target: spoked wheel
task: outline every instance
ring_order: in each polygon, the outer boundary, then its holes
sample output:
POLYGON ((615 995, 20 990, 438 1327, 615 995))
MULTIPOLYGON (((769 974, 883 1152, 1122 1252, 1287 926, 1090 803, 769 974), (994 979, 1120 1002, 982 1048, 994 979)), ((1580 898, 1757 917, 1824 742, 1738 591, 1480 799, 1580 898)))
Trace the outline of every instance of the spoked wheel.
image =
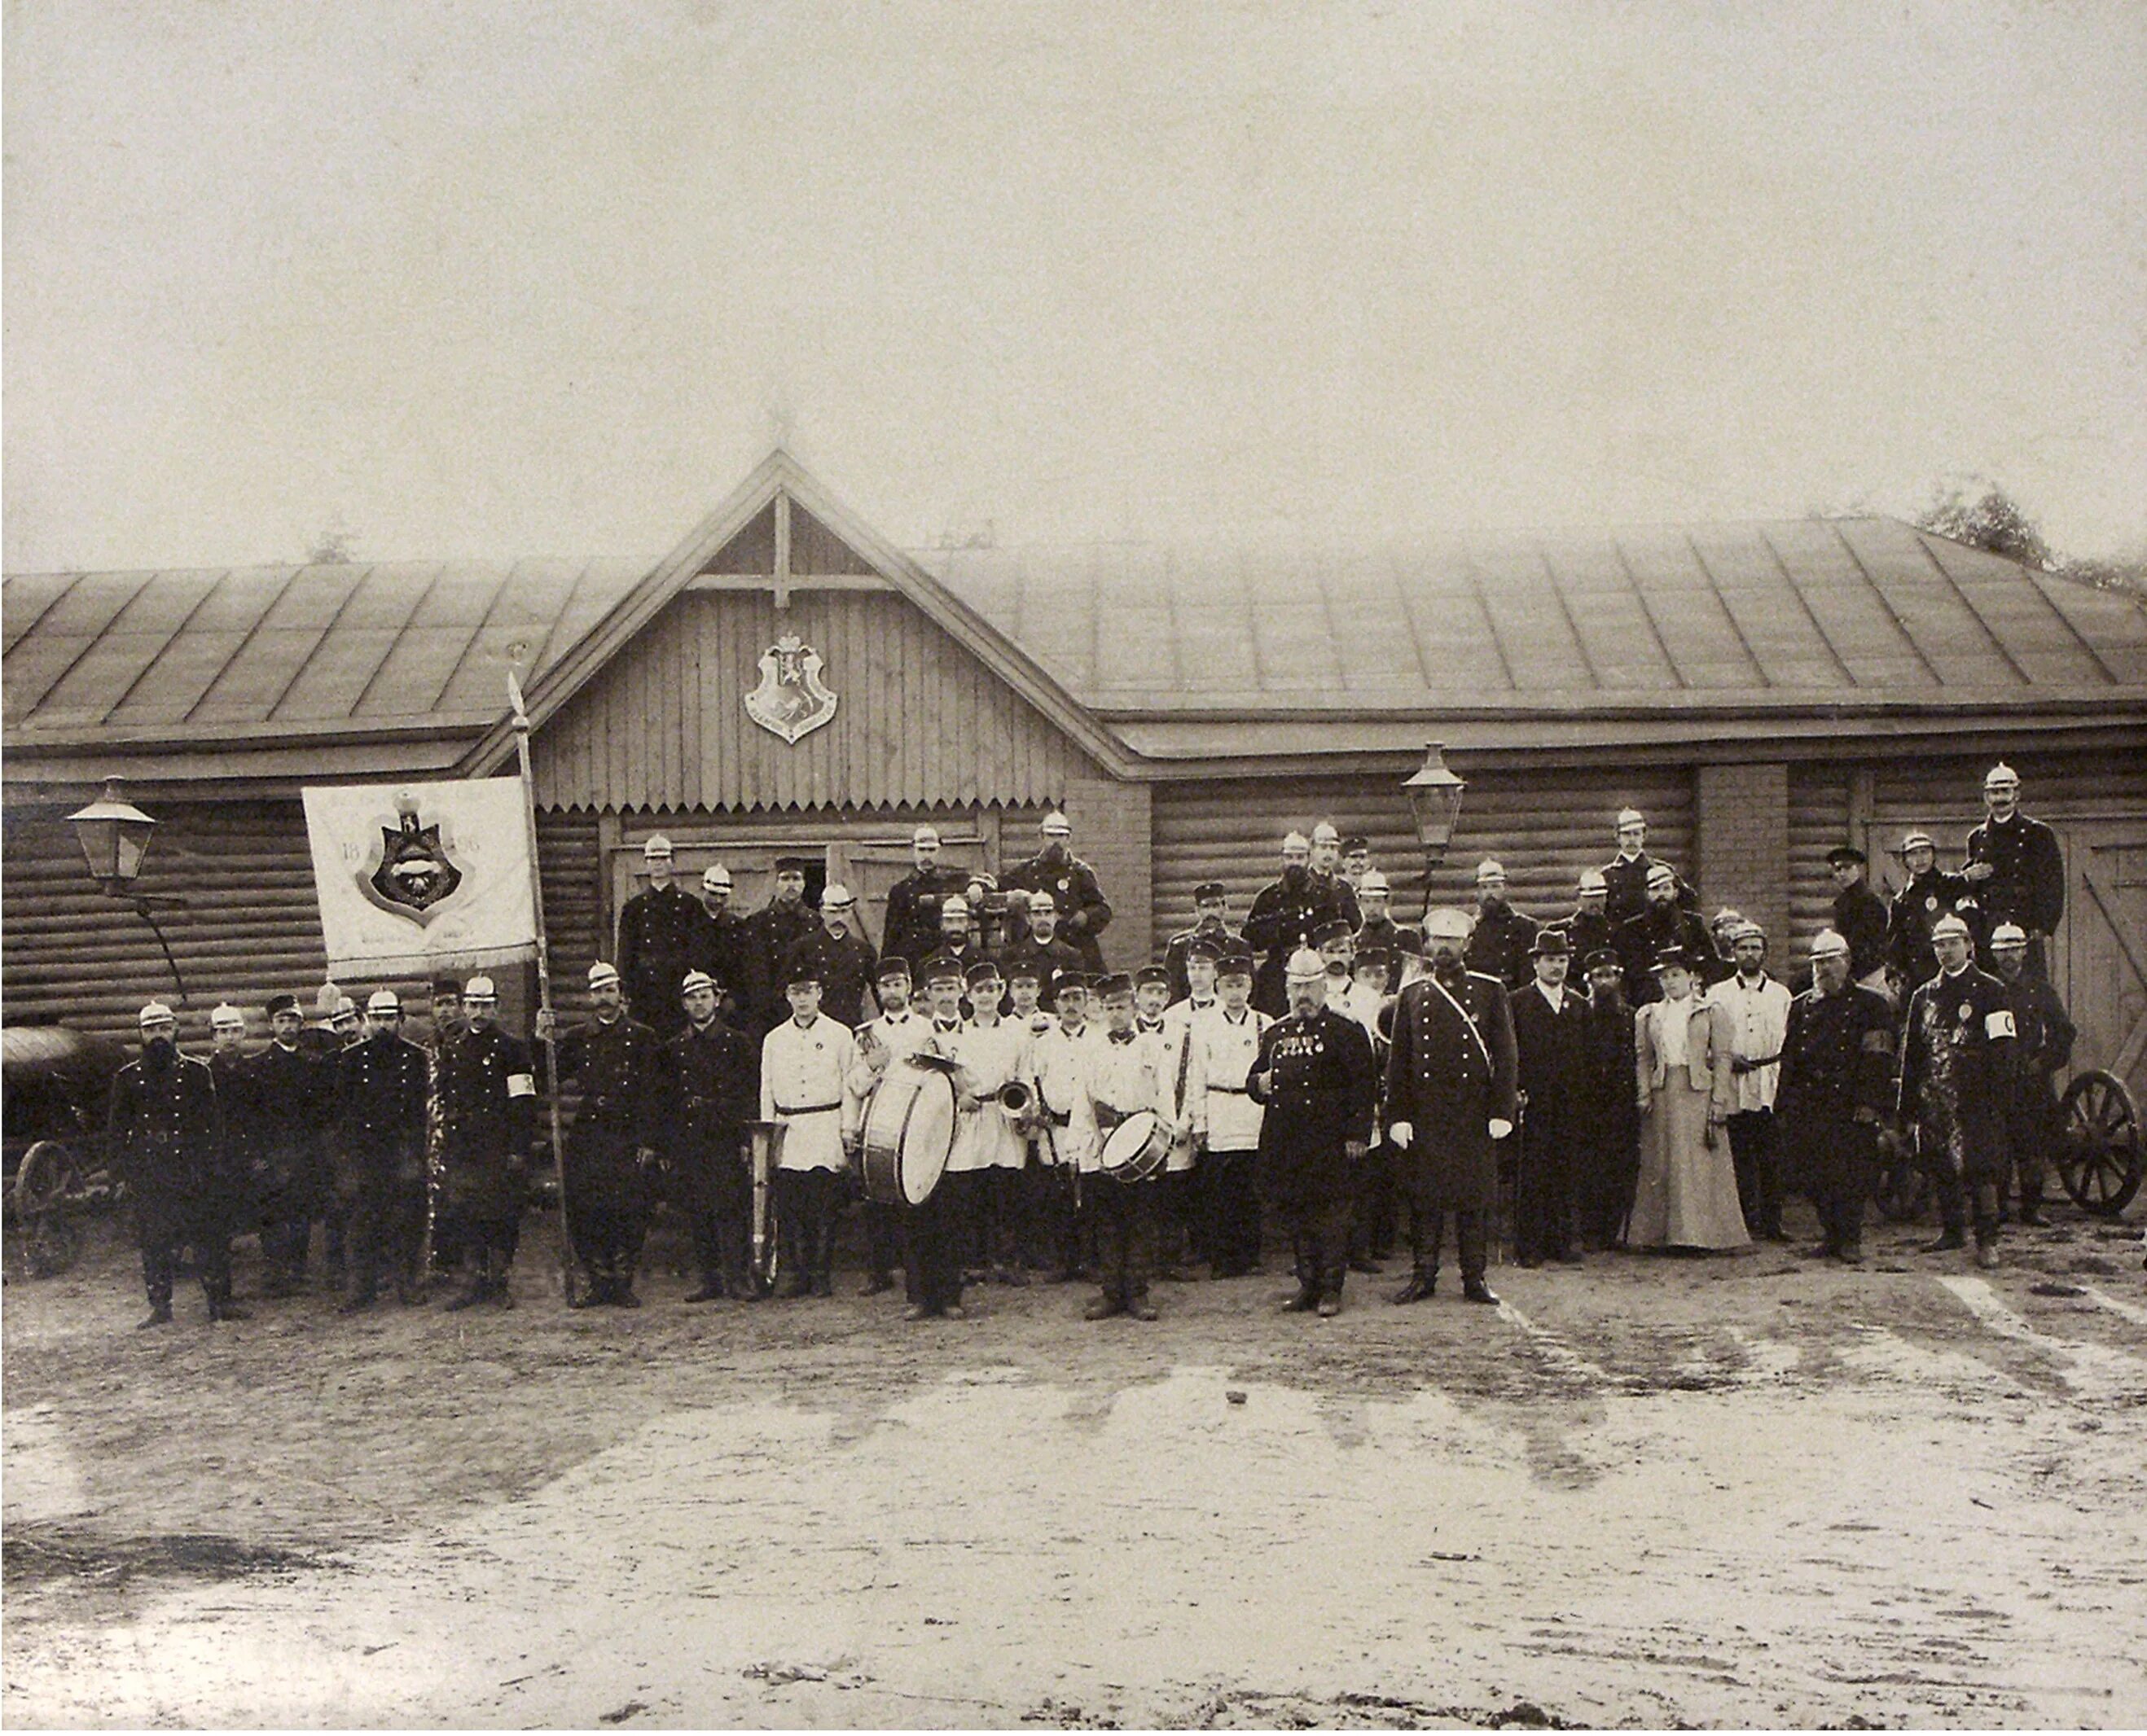
POLYGON ((2104 1070, 2083 1072, 2070 1083, 2062 1101, 2062 1140, 2056 1163, 2068 1194, 2083 1208, 2105 1216, 2116 1217, 2136 1195, 2147 1173, 2147 1148, 2144 1148, 2139 1111, 2122 1080, 2104 1070))
POLYGON ((1884 1218, 1895 1223, 1911 1223, 1924 1215, 1931 1192, 1930 1178, 1919 1164, 1913 1139, 1906 1138, 1888 1139, 1882 1144, 1879 1173, 1874 1200, 1884 1218))
POLYGON ((50 1140, 36 1143, 25 1153, 8 1200, 8 1212, 18 1234, 24 1268, 32 1278, 49 1277, 68 1268, 79 1253, 81 1236, 72 1214, 72 1198, 81 1190, 81 1173, 76 1156, 63 1143, 50 1140))

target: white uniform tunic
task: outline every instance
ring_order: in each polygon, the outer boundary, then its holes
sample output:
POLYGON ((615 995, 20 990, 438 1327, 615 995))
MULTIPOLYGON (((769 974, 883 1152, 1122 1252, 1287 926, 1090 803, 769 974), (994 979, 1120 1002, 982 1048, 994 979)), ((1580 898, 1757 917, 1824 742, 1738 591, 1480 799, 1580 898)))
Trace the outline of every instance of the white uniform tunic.
POLYGON ((1196 1153, 1194 1141, 1200 1108, 1204 1104, 1205 1084, 1198 1046, 1192 1042, 1188 1022, 1170 1020, 1167 1010, 1157 1027, 1149 1033, 1157 1048, 1162 1108, 1157 1111, 1164 1120, 1185 1131, 1169 1153, 1166 1167, 1169 1172, 1185 1172, 1194 1168, 1196 1153))
MULTIPOLYGON (((1785 1040, 1792 995, 1785 985, 1763 973, 1757 985, 1748 988, 1741 976, 1734 976, 1714 986, 1708 997, 1729 1013, 1733 1030, 1732 1054, 1751 1060, 1780 1054, 1785 1040)), ((1779 1073, 1779 1063, 1771 1063, 1734 1076, 1735 1113, 1773 1108, 1779 1073)))
POLYGON ((1204 1000, 1197 1000, 1189 998, 1173 1002, 1165 1010, 1163 1016, 1167 1023, 1187 1024, 1197 1015, 1220 1005, 1219 1000, 1211 997, 1204 1000))
POLYGON ((1211 1151, 1249 1151, 1257 1149, 1264 1117, 1264 1108, 1246 1093, 1245 1081, 1258 1058, 1261 1034, 1273 1021, 1269 1015, 1249 1007, 1234 1020, 1219 1003, 1201 1012, 1190 1028, 1198 1049, 1204 1088, 1200 1118, 1211 1151))
POLYGON ((978 1108, 962 1110, 948 1169, 964 1172, 993 1168, 1021 1168, 1026 1158, 1026 1141, 1008 1112, 993 1098, 1003 1086, 1023 1075, 1028 1033, 1002 1018, 988 1025, 974 1022, 964 1027, 953 1043, 954 1053, 967 1073, 957 1081, 987 1100, 978 1108))
MULTIPOLYGON (((1093 1102, 1123 1117, 1145 1111, 1164 1116, 1169 1114, 1169 1082, 1164 1076, 1164 1039, 1161 1032, 1135 1030, 1124 1043, 1114 1040, 1108 1031, 1102 1033, 1093 1056, 1090 1093, 1093 1102)), ((1100 1168, 1101 1137, 1082 1167, 1085 1171, 1100 1168)))
POLYGON ((1030 1077, 1048 1121, 1038 1139, 1038 1157, 1044 1164, 1070 1163, 1093 1170, 1098 1138, 1091 1094, 1097 1045, 1090 1027, 1072 1035, 1056 1022, 1048 1029, 1031 1037, 1029 1056, 1030 1077))
POLYGON ((848 1166, 843 1137, 858 1125, 856 1098, 846 1089, 847 1077, 854 1063, 854 1043, 850 1029, 823 1013, 807 1028, 793 1018, 774 1028, 763 1041, 760 1118, 788 1124, 778 1165, 787 1170, 841 1169, 848 1166))

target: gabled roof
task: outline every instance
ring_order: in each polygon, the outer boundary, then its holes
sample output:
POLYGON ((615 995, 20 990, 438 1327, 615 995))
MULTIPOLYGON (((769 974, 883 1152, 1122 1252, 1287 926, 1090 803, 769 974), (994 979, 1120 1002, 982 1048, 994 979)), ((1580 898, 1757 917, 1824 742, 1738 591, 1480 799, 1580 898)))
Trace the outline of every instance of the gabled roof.
POLYGON ((504 677, 516 671, 538 728, 683 590, 722 572, 773 573, 774 508, 798 513, 804 566, 901 593, 1100 763, 1136 776, 1141 763, 1405 749, 1434 726, 1450 746, 1555 746, 1758 738, 1862 719, 1873 730, 1964 727, 1995 717, 2135 724, 2147 716, 2147 598, 2097 590, 1884 519, 1807 520, 1394 540, 1357 549, 1307 543, 1097 543, 902 552, 849 512, 788 454, 778 450, 654 568, 620 562, 379 564, 9 576, 0 593, 8 777, 254 776, 496 769, 513 750, 504 677))

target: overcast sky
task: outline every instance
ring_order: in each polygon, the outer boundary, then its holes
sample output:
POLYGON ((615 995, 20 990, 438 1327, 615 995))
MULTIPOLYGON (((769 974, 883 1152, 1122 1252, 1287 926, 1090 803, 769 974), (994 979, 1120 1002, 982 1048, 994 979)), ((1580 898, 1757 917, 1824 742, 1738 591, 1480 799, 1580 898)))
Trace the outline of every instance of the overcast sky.
POLYGON ((330 528, 373 558, 661 553, 779 439, 893 539, 1154 536, 1289 523, 1315 533, 1913 508, 1940 478, 1999 478, 2068 549, 2099 554, 2147 544, 2147 5, 2100 4, 1435 3, 691 3, 10 0, 5 13, 5 556, 9 570, 297 559, 330 528))

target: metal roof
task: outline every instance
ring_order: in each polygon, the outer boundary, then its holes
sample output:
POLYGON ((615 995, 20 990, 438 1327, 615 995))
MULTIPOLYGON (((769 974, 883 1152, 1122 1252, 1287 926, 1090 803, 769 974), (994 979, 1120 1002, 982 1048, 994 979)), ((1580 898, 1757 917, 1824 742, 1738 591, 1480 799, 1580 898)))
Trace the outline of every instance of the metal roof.
MULTIPOLYGON (((2147 600, 2053 577, 1884 518, 1659 526, 1597 534, 1484 534, 1348 549, 1308 543, 1092 544, 895 552, 853 530, 897 589, 945 586, 944 606, 1003 648, 1051 705, 1135 757, 1167 759, 1224 753, 1235 720, 1303 718, 1366 747, 1429 713, 1488 742, 1533 729, 1548 743, 1613 730, 1683 728, 1703 718, 1999 713, 2147 714, 2147 600)), ((676 560, 654 568, 622 562, 525 561, 511 565, 371 564, 8 576, 0 593, 0 702, 10 751, 222 754, 222 776, 261 775, 295 753, 323 767, 396 741, 408 763, 445 763, 504 717, 507 668, 536 693, 553 669, 612 654, 619 621, 676 560)), ((733 502, 738 517, 761 487, 809 487, 811 480, 778 453, 733 502)), ((1307 735, 1302 751, 1344 750, 1307 735)))
POLYGON ((180 741, 329 735, 420 726, 448 731, 485 725, 506 710, 505 670, 513 666, 525 681, 543 672, 581 638, 645 569, 631 563, 526 561, 507 566, 343 563, 254 568, 9 576, 0 593, 0 637, 5 637, 0 696, 10 744, 42 740, 180 741))
POLYGON ((1080 703, 1106 718, 1274 713, 1279 711, 1580 713, 1794 708, 1887 698, 1953 703, 2147 698, 2147 601, 2053 577, 1885 518, 1659 526, 1591 534, 1483 534, 1346 549, 1289 543, 1175 548, 1126 543, 924 551, 915 557, 1059 680, 1080 703))

